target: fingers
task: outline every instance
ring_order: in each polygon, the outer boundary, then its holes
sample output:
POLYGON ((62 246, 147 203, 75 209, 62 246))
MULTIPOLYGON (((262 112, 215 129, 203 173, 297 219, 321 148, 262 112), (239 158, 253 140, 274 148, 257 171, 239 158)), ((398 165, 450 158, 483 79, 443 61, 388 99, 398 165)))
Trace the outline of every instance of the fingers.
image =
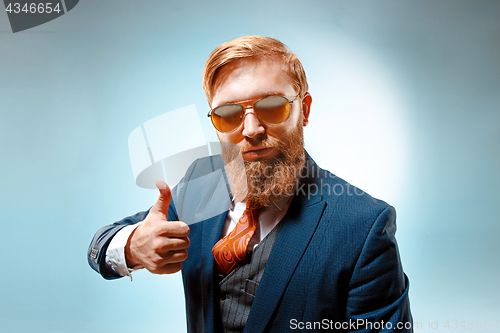
POLYGON ((186 237, 189 235, 190 230, 189 226, 185 223, 181 221, 171 221, 167 222, 157 223, 155 226, 155 234, 161 236, 171 237, 175 237, 179 238, 186 237))
POLYGON ((187 250, 180 250, 176 251, 170 251, 165 255, 159 255, 151 259, 151 261, 145 268, 149 270, 151 273, 158 274, 169 274, 174 273, 180 270, 182 266, 181 262, 187 259, 188 255, 187 250))
POLYGON ((164 181, 158 180, 155 183, 160 193, 158 198, 152 208, 150 212, 154 214, 158 214, 164 218, 164 220, 167 220, 168 211, 170 203, 172 196, 171 191, 168 185, 164 181))
POLYGON ((188 237, 184 237, 182 238, 159 238, 155 239, 155 243, 153 246, 155 253, 163 257, 167 258, 169 252, 173 252, 182 250, 186 250, 190 245, 190 241, 188 237))
POLYGON ((168 264, 164 266, 159 267, 156 269, 148 269, 151 273, 156 274, 172 274, 177 272, 181 270, 182 266, 182 264, 180 263, 175 263, 171 264, 168 264))
POLYGON ((169 251, 166 255, 161 257, 161 259, 154 263, 159 266, 164 266, 170 264, 180 263, 188 258, 188 251, 184 249, 184 250, 173 251, 169 251))
MULTIPOLYGON (((172 222, 165 221, 156 217, 139 225, 131 234, 124 249, 125 257, 128 267, 132 267, 140 265, 151 271, 155 271, 166 264, 175 263, 171 260, 185 260, 186 256, 177 254, 173 255, 178 251, 187 249, 190 244, 189 237, 189 228, 186 223, 178 221, 172 222)), ((153 217, 150 213, 146 219, 153 217)))

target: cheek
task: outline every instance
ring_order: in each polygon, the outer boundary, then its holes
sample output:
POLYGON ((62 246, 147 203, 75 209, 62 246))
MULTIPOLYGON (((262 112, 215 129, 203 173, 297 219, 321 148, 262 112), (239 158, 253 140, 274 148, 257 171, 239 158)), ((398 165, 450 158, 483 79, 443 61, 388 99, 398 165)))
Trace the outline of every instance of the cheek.
POLYGON ((275 129, 275 133, 278 135, 286 135, 294 131, 295 127, 296 128, 299 121, 300 116, 297 112, 293 112, 290 116, 285 123, 284 123, 280 125, 275 129))
MULTIPOLYGON (((297 127, 298 125, 299 118, 295 114, 294 117, 289 118, 286 122, 280 125, 276 126, 270 126, 267 128, 267 132, 268 136, 278 140, 280 140, 287 137, 293 133, 297 127)), ((302 126, 302 124, 299 125, 302 126)))
POLYGON ((217 136, 220 142, 223 142, 238 143, 238 138, 242 135, 240 135, 238 130, 234 131, 236 132, 228 133, 223 133, 217 132, 217 136))
POLYGON ((288 125, 287 121, 286 124, 282 124, 277 126, 268 126, 266 133, 267 133, 267 136, 275 139, 279 140, 288 133, 291 129, 287 128, 290 127, 290 128, 292 127, 288 125))

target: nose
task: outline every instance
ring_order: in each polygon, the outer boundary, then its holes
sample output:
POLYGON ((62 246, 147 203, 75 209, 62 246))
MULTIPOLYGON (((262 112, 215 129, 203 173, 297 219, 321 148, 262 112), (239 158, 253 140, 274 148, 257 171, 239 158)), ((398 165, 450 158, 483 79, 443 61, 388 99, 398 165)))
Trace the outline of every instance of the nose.
POLYGON ((254 112, 253 110, 247 110, 245 114, 244 122, 244 126, 242 134, 247 137, 252 138, 264 133, 265 131, 265 127, 264 127, 262 122, 261 121, 254 112))

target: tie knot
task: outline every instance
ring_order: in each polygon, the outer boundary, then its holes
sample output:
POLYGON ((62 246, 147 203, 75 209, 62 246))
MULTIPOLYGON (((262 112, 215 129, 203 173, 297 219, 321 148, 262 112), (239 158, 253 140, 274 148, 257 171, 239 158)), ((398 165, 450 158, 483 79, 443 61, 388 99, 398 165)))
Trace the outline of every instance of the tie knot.
POLYGON ((256 226, 258 222, 259 218, 260 211, 264 208, 263 207, 248 205, 247 203, 247 206, 243 214, 245 216, 250 217, 250 220, 253 225, 256 226))

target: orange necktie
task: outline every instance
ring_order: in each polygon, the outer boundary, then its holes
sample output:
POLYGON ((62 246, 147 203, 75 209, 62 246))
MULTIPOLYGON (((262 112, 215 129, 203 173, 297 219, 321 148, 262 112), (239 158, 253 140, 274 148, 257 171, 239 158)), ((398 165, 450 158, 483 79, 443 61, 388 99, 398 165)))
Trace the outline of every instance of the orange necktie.
POLYGON ((217 269, 222 273, 227 274, 239 264, 246 256, 246 250, 249 242, 253 236, 257 225, 259 212, 262 210, 262 207, 250 207, 247 205, 246 209, 233 230, 226 236, 218 241, 214 246, 212 250, 216 263, 217 269))

